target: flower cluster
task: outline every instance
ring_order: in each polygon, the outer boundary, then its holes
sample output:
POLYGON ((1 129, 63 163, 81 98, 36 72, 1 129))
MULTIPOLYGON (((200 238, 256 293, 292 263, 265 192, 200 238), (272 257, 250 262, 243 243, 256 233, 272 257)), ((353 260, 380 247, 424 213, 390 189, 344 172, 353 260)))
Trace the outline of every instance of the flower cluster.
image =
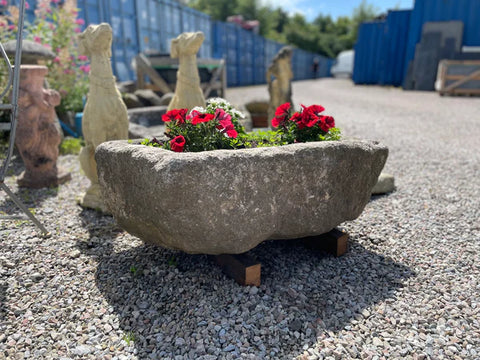
POLYGON ((322 106, 314 105, 307 107, 302 105, 302 110, 291 115, 291 105, 287 102, 276 109, 275 117, 272 121, 273 126, 280 128, 276 131, 256 132, 246 134, 243 128, 239 123, 239 119, 243 117, 242 113, 235 109, 223 99, 215 98, 208 101, 206 108, 195 107, 190 112, 186 109, 173 109, 162 116, 162 120, 166 123, 166 135, 169 140, 161 141, 155 138, 151 140, 145 139, 141 144, 160 147, 177 152, 194 152, 221 149, 231 149, 286 145, 299 142, 336 140, 340 139, 340 131, 335 126, 333 117, 319 114, 325 110, 322 106))
POLYGON ((326 109, 322 106, 316 105, 307 106, 303 105, 301 111, 292 113, 292 107, 290 103, 281 104, 276 110, 275 117, 271 120, 273 128, 277 128, 283 140, 287 143, 315 141, 328 140, 335 140, 339 138, 339 131, 335 126, 334 117, 320 114, 326 109))
MULTIPOLYGON (((87 57, 78 55, 77 46, 77 36, 84 24, 84 20, 78 17, 79 8, 77 10, 74 0, 37 0, 35 12, 35 21, 31 24, 25 22, 24 34, 26 39, 39 43, 56 54, 54 59, 46 64, 50 70, 47 77, 50 87, 61 93, 62 101, 57 110, 60 113, 68 111, 83 111, 83 98, 88 90, 88 77, 89 67, 87 57)), ((0 16, 0 41, 5 41, 14 38, 18 22, 19 12, 17 6, 8 6, 8 15, 0 16)), ((0 0, 0 6, 7 2, 0 0)))
POLYGON ((151 143, 176 152, 181 152, 185 151, 194 152, 219 149, 233 149, 238 147, 237 137, 245 132, 238 122, 239 118, 243 117, 243 114, 236 110, 224 99, 215 98, 208 101, 206 108, 198 107, 193 108, 189 113, 187 109, 173 109, 162 116, 162 120, 167 124, 166 136, 171 140, 162 143, 156 139, 152 139, 151 143))

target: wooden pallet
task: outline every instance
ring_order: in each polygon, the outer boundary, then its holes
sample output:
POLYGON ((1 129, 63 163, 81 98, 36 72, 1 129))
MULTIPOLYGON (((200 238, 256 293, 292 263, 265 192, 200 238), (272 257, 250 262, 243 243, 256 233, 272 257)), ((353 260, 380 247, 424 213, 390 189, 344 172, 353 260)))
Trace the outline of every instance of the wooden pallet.
MULTIPOLYGON (((176 81, 172 81, 168 79, 164 79, 161 74, 157 69, 165 68, 178 69, 178 59, 174 59, 165 56, 153 57, 148 57, 141 53, 136 57, 137 89, 150 89, 154 91, 158 91, 164 93, 170 93, 175 91, 176 81), (146 78, 150 79, 147 82, 146 78)), ((222 59, 205 59, 199 58, 197 61, 198 68, 203 67, 211 68, 211 76, 209 81, 200 83, 206 99, 211 96, 211 94, 215 89, 217 97, 225 97, 226 83, 226 78, 225 61, 222 59)))
MULTIPOLYGON (((239 284, 245 286, 260 286, 261 282, 261 263, 247 253, 242 254, 225 254, 215 256, 216 261, 227 275, 235 280, 239 284)), ((322 235, 293 240, 294 241, 300 241, 307 247, 315 250, 324 251, 338 257, 347 253, 348 233, 334 229, 329 232, 322 235)))
POLYGON ((480 95, 480 61, 472 60, 465 61, 457 60, 441 60, 439 64, 437 75, 437 79, 435 87, 440 95, 480 95))

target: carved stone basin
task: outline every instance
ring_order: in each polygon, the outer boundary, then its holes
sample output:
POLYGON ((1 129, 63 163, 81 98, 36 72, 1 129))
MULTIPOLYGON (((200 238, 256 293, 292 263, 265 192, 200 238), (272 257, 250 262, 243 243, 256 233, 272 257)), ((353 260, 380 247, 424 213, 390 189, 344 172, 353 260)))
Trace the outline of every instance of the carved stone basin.
POLYGON ((388 156, 388 148, 375 142, 351 140, 302 143, 283 146, 236 150, 221 150, 192 153, 181 153, 119 141, 102 143, 96 150, 96 158, 100 183, 105 203, 121 227, 146 242, 191 253, 217 254, 228 253, 233 254, 246 252, 267 239, 288 239, 323 234, 345 221, 355 219, 360 215, 370 198, 372 189, 375 184, 388 156))

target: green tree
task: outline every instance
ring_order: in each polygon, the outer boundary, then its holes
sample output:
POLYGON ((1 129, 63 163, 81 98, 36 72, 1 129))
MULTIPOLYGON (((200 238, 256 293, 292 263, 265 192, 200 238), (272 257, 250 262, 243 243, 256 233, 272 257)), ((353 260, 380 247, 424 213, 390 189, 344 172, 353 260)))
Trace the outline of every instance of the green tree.
POLYGON ((188 3, 189 6, 193 8, 203 12, 211 16, 212 19, 215 20, 225 21, 228 16, 234 15, 237 5, 237 0, 190 0, 188 3))

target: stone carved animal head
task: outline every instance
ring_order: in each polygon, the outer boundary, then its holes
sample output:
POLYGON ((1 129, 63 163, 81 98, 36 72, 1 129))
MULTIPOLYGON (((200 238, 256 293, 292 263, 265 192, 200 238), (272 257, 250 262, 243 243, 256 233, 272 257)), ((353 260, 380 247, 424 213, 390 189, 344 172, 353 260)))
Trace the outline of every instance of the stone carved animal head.
POLYGON ((89 56, 96 53, 105 54, 109 57, 111 56, 111 47, 113 35, 111 26, 107 23, 102 23, 98 25, 89 25, 79 36, 79 53, 84 55, 89 56))
POLYGON ((203 42, 205 37, 203 32, 196 32, 194 33, 190 32, 186 32, 181 34, 176 38, 171 40, 171 58, 177 58, 181 55, 195 55, 198 51, 203 42))

